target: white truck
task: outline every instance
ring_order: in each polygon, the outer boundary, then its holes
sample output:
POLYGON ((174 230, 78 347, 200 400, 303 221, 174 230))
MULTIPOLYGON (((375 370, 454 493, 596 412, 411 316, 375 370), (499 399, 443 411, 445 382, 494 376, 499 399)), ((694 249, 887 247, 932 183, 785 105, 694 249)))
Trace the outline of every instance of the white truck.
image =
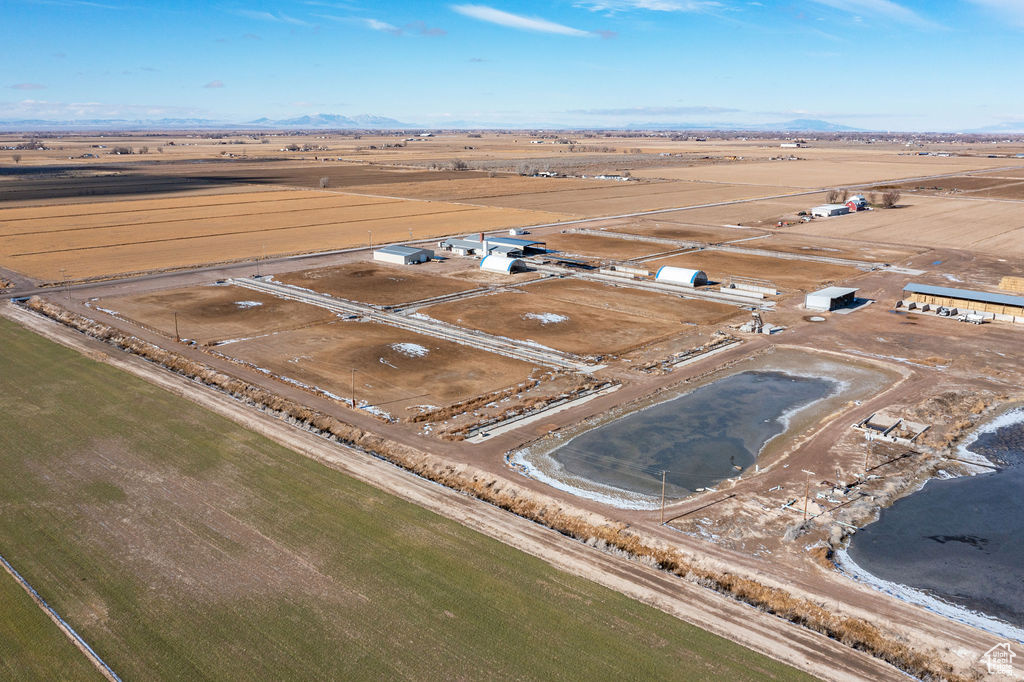
POLYGON ((958 321, 970 323, 975 324, 982 324, 986 321, 984 316, 976 313, 967 313, 960 315, 956 318, 958 321))

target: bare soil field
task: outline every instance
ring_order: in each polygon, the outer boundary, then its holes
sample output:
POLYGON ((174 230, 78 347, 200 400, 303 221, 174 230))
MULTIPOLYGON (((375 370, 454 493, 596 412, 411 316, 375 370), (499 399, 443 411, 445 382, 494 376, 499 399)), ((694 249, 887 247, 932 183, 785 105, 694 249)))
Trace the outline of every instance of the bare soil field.
MULTIPOLYGON (((642 169, 635 172, 636 177, 741 183, 811 188, 822 188, 838 185, 879 182, 889 180, 1014 165, 1014 160, 1002 158, 993 159, 974 157, 930 157, 864 154, 842 159, 756 162, 726 166, 691 168, 642 169)), ((802 157, 805 150, 797 150, 802 157)))
POLYGON ((704 270, 712 281, 726 281, 730 275, 769 280, 781 289, 790 290, 810 291, 826 285, 843 281, 861 273, 857 268, 819 263, 778 259, 769 257, 716 251, 699 251, 670 257, 646 263, 654 270, 664 265, 704 270))
POLYGON ((606 181, 603 187, 596 187, 538 194, 528 194, 496 198, 481 198, 473 201, 480 204, 523 209, 550 211, 557 207, 557 212, 585 216, 612 215, 746 199, 762 196, 798 191, 792 187, 693 182, 626 182, 606 181))
MULTIPOLYGON (((364 194, 392 196, 410 198, 473 202, 480 199, 497 199, 503 197, 514 197, 525 194, 530 195, 552 192, 557 193, 608 186, 605 181, 564 178, 532 177, 507 174, 491 177, 477 172, 461 173, 453 177, 451 172, 440 173, 431 171, 441 179, 420 179, 419 175, 412 181, 379 183, 374 182, 346 187, 347 191, 364 194)), ((406 171, 409 176, 413 173, 406 171)))
MULTIPOLYGON (((784 228, 771 236, 738 245, 790 253, 851 259, 882 263, 900 263, 925 251, 925 248, 885 246, 873 243, 861 243, 843 239, 818 239, 788 235, 784 228)), ((799 230, 801 226, 795 226, 790 229, 799 230)))
POLYGON ((630 307, 643 299, 647 305, 652 299, 638 295, 645 293, 578 282, 547 282, 530 286, 521 292, 509 292, 427 307, 421 311, 433 318, 503 336, 532 341, 556 349, 585 355, 623 353, 666 336, 683 331, 682 321, 707 321, 723 314, 722 310, 710 310, 700 305, 690 308, 691 301, 665 299, 671 303, 658 303, 653 315, 647 310, 630 307), (665 306, 678 305, 678 311, 673 318, 665 306))
POLYGON ((297 192, 294 198, 276 192, 232 196, 223 202, 207 197, 158 200, 154 206, 114 203, 55 208, 53 229, 61 230, 57 241, 48 229, 49 216, 44 208, 14 208, 10 223, 7 212, 0 210, 0 263, 26 275, 48 280, 85 278, 323 250, 438 236, 481 229, 492 229, 557 221, 561 215, 437 202, 393 200, 318 192, 297 192))
POLYGON ((561 233, 551 233, 543 236, 548 250, 555 251, 567 256, 581 256, 601 259, 622 260, 645 256, 665 251, 672 248, 670 245, 585 234, 561 233))
POLYGON ((690 211, 675 217, 659 216, 655 219, 635 220, 620 226, 614 225, 608 228, 613 231, 676 240, 711 244, 730 241, 768 234, 765 230, 742 229, 687 222, 687 218, 691 217, 690 211))
POLYGON ((535 369, 532 365, 496 354, 380 324, 338 320, 329 324, 303 328, 217 347, 218 352, 268 370, 273 373, 350 400, 354 369, 356 400, 361 406, 365 403, 398 418, 414 414, 418 407, 443 406, 525 381, 535 369))
POLYGON ((961 176, 878 186, 880 190, 896 187, 904 191, 919 194, 942 196, 959 196, 1024 200, 1024 180, 1016 178, 974 175, 970 176, 961 176))
POLYGON ((692 209, 675 213, 669 213, 646 219, 659 223, 681 222, 691 224, 713 226, 736 225, 748 227, 763 228, 773 227, 780 218, 794 215, 800 211, 808 211, 814 206, 825 202, 825 193, 815 193, 790 198, 770 199, 719 206, 692 209))
POLYGON ((574 279, 550 279, 527 286, 525 291, 554 300, 589 308, 593 308, 668 322, 681 322, 688 325, 703 326, 718 324, 745 312, 740 311, 734 306, 701 300, 685 299, 671 295, 623 286, 616 286, 574 279))
POLYGON ((274 276, 280 282, 310 289, 333 296, 375 305, 393 305, 473 289, 473 284, 441 275, 433 263, 423 264, 413 267, 370 262, 295 272, 274 276))
POLYGON ((904 194, 898 209, 876 211, 820 220, 787 229, 814 236, 844 237, 858 240, 923 247, 953 248, 1009 257, 1019 257, 1024 254, 1024 216, 1019 203, 1012 202, 933 197, 904 194))
POLYGON ((173 338, 175 331, 175 313, 180 337, 194 340, 203 346, 226 340, 272 334, 286 330, 324 324, 337 319, 334 314, 322 308, 280 298, 259 292, 232 286, 201 286, 183 289, 165 290, 147 294, 101 298, 93 303, 94 306, 114 311, 124 318, 158 331, 173 338))

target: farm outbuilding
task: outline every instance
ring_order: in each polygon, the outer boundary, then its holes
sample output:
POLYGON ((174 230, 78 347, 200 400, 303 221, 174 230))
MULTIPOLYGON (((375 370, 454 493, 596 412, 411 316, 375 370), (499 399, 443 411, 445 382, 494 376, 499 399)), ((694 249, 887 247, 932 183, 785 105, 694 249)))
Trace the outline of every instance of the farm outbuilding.
POLYGON ((850 212, 850 208, 845 204, 825 204, 812 208, 811 212, 814 217, 830 217, 847 214, 850 212))
POLYGON ((692 287, 708 284, 707 274, 703 271, 670 266, 661 266, 655 275, 655 280, 663 283, 674 284, 692 287))
POLYGON ((1019 296, 913 283, 908 283, 904 288, 904 301, 920 305, 939 306, 955 309, 960 313, 971 312, 992 314, 998 320, 1024 322, 1024 296, 1019 296))
POLYGON ((818 291, 807 294, 805 298, 805 308, 809 310, 825 312, 852 305, 855 300, 858 289, 854 288, 840 287, 833 286, 822 289, 818 291))
POLYGON ((520 272, 526 270, 524 262, 517 258, 510 258, 500 255, 492 254, 483 258, 480 265, 480 269, 485 271, 506 274, 511 274, 515 272, 520 272))
POLYGON ((434 252, 429 249, 395 245, 396 246, 387 246, 376 249, 373 253, 374 260, 391 263, 404 265, 427 262, 434 257, 434 252))

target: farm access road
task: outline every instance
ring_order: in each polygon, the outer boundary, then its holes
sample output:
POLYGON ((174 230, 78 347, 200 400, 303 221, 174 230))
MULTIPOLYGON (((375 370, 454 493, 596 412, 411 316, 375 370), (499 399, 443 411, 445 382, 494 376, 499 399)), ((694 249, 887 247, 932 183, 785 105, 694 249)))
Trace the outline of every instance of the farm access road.
POLYGON ((0 314, 43 336, 86 355, 119 368, 223 416, 308 457, 539 558, 557 568, 591 580, 763 654, 798 667, 827 680, 904 680, 903 674, 884 663, 840 643, 673 576, 600 551, 486 503, 423 479, 367 454, 338 445, 241 404, 226 395, 158 367, 138 357, 113 351, 109 346, 29 311, 7 304, 0 307, 0 314))

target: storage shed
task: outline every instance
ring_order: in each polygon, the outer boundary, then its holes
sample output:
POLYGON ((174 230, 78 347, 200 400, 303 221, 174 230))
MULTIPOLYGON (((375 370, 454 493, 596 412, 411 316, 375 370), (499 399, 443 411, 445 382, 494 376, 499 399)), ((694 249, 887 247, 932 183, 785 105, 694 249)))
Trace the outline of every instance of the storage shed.
POLYGON ((850 208, 845 204, 825 204, 812 208, 811 212, 814 217, 829 217, 847 214, 850 212, 850 208))
POLYGON ((904 299, 909 302, 954 308, 961 312, 968 311, 993 314, 996 320, 1020 322, 1024 321, 1024 296, 1019 296, 962 289, 913 283, 908 283, 904 288, 904 299))
POLYGON ((403 265, 426 262, 430 260, 434 257, 434 252, 429 249, 395 245, 382 247, 374 251, 373 256, 375 261, 379 261, 403 265))
POLYGON ((655 276, 655 280, 660 282, 693 287, 701 285, 705 285, 709 282, 705 271, 688 269, 670 266, 661 266, 655 276))
POLYGON ((484 271, 506 274, 523 271, 526 269, 522 260, 515 258, 509 258, 499 255, 493 254, 485 257, 481 260, 480 269, 484 271))
POLYGON ((853 304, 858 289, 854 288, 840 287, 833 286, 822 289, 818 291, 806 294, 805 301, 805 308, 814 311, 830 311, 853 304))

